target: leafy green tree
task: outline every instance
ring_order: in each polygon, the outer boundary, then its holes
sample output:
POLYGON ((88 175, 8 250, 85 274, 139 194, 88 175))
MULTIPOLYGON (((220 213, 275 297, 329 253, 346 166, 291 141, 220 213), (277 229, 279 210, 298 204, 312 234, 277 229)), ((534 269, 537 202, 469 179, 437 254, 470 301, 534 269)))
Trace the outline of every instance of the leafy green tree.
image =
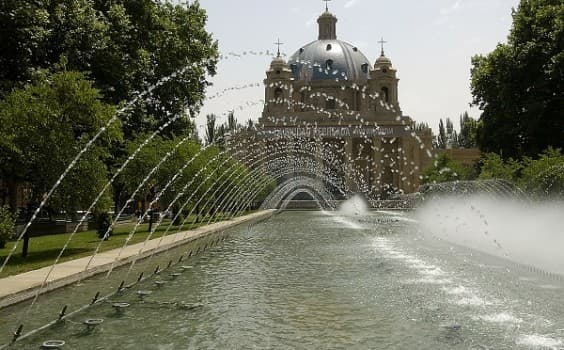
MULTIPOLYGON (((139 186, 168 150, 168 144, 160 137, 156 137, 139 151, 136 157, 130 161, 128 165, 121 173, 116 182, 116 187, 120 191, 116 207, 121 208, 123 201, 127 200, 136 190, 139 186)), ((135 200, 141 202, 141 209, 145 211, 147 202, 151 201, 158 183, 154 175, 147 182, 137 193, 135 200)), ((136 151, 150 135, 141 132, 135 140, 127 140, 125 143, 126 154, 117 162, 121 164, 128 158, 136 152, 136 151)))
POLYGON ((476 138, 476 134, 478 126, 478 122, 469 116, 467 112, 464 112, 460 117, 460 132, 458 136, 458 143, 459 147, 464 148, 473 148, 477 147, 476 138))
POLYGON ((0 249, 4 248, 6 243, 15 232, 15 228, 16 218, 17 215, 12 212, 9 206, 5 205, 6 206, 0 206, 0 249))
POLYGON ((111 225, 112 227, 112 216, 110 213, 106 212, 101 212, 96 215, 96 218, 97 234, 100 239, 108 240, 112 232, 111 225))
POLYGON ((420 132, 430 130, 428 123, 422 122, 416 122, 413 127, 414 130, 420 132))
POLYGON ((437 183, 461 180, 470 180, 473 176, 472 169, 461 164, 453 160, 444 153, 437 158, 432 166, 424 171, 423 183, 437 183))
MULTIPOLYGON (((58 73, 48 74, 41 72, 35 76, 33 83, 10 93, 0 103, 0 176, 7 181, 10 197, 10 205, 14 210, 16 205, 15 198, 17 183, 24 183, 30 186, 32 197, 30 209, 39 202, 69 165, 76 155, 109 120, 115 112, 113 108, 101 102, 100 92, 92 86, 92 82, 85 79, 83 73, 62 71, 58 73)), ((108 151, 108 147, 111 142, 121 140, 121 127, 114 122, 103 138, 99 139, 72 169, 53 195, 49 204, 52 211, 66 213, 67 217, 75 218, 77 210, 88 208, 107 182, 107 169, 104 161, 111 156, 108 151)), ((106 190, 96 206, 96 211, 107 210, 111 204, 111 194, 106 190)), ((25 234, 22 255, 27 255, 30 234, 25 234)))
MULTIPOLYGON (((171 115, 182 113, 189 107, 192 115, 199 110, 208 84, 205 74, 214 74, 218 56, 218 44, 205 29, 206 14, 197 1, 184 5, 148 0, 116 0, 112 1, 68 0, 37 1, 33 0, 5 0, 0 3, 0 63, 0 96, 8 93, 15 87, 21 87, 32 79, 34 73, 39 69, 50 69, 64 57, 69 70, 89 72, 97 88, 101 90, 104 101, 115 105, 133 99, 139 92, 147 89, 167 76, 167 83, 152 90, 152 98, 142 99, 125 118, 124 131, 127 139, 134 139, 138 132, 154 131, 171 115)), ((181 118, 164 132, 169 136, 183 134, 191 126, 187 118, 181 118)))
MULTIPOLYGON (((165 185, 175 177, 178 172, 185 168, 163 194, 160 201, 164 211, 182 189, 186 185, 194 179, 199 170, 204 168, 207 160, 207 153, 201 152, 201 147, 199 143, 189 140, 183 143, 172 152, 176 145, 180 142, 179 137, 171 140, 166 141, 163 151, 172 154, 156 174, 159 190, 163 189, 165 185), (184 165, 195 157, 188 166, 184 165)), ((195 181, 188 189, 185 193, 189 195, 193 193, 199 182, 195 181)), ((172 209, 174 213, 177 213, 179 208, 179 202, 172 209)))
POLYGON ((458 135, 455 129, 454 130, 454 125, 451 119, 450 118, 446 118, 446 130, 447 148, 458 148, 458 135))
POLYGON ((214 114, 210 114, 206 116, 206 144, 212 144, 216 143, 217 139, 217 125, 216 127, 217 118, 214 114))
POLYGON ((482 160, 480 161, 481 165, 479 179, 503 179, 515 183, 520 175, 522 168, 522 164, 518 161, 512 159, 504 160, 498 154, 490 153, 483 156, 482 160))
POLYGON ((526 157, 523 161, 523 168, 521 177, 518 182, 522 188, 534 194, 542 196, 564 196, 564 155, 560 149, 550 148, 542 153, 538 159, 534 159, 526 157))
POLYGON ((435 147, 441 149, 446 149, 448 140, 447 141, 447 136, 443 120, 441 119, 440 118, 439 127, 439 133, 436 138, 435 147))
POLYGON ((560 0, 522 0, 513 14, 513 25, 506 44, 499 44, 495 50, 486 56, 479 55, 472 58, 471 84, 474 103, 483 111, 477 131, 477 141, 483 151, 500 153, 503 158, 519 158, 524 155, 535 156, 549 146, 560 148, 564 146, 564 120, 561 115, 564 108, 564 40, 564 3, 560 0))
POLYGON ((33 3, 17 0, 5 0, 0 3, 0 24, 3 29, 0 32, 0 96, 4 95, 10 91, 14 86, 15 82, 22 82, 29 79, 33 65, 33 57, 32 53, 38 49, 49 33, 45 28, 48 21, 48 17, 43 9, 33 3))
MULTIPOLYGON (((137 91, 145 90, 165 77, 169 77, 167 83, 153 91, 153 98, 140 101, 134 113, 128 114, 125 132, 127 138, 137 132, 155 131, 170 115, 182 114, 187 107, 193 115, 198 111, 205 96, 205 91, 208 85, 205 74, 215 74, 215 68, 218 58, 218 44, 205 29, 207 19, 206 14, 197 1, 186 5, 174 5, 169 2, 158 2, 147 0, 120 0, 110 2, 104 1, 95 1, 95 8, 105 14, 110 24, 109 28, 108 43, 96 56, 99 64, 92 69, 94 75, 111 97, 113 103, 131 99, 137 91)), ((187 119, 181 119, 164 133, 180 135, 190 126, 187 119)))
MULTIPOLYGON (((101 101, 101 93, 92 86, 92 82, 87 80, 82 73, 62 71, 54 74, 37 73, 34 83, 13 91, 0 103, 0 175, 12 186, 24 182, 30 184, 32 191, 32 201, 38 203, 42 197, 53 185, 75 156, 93 136, 114 115, 114 109, 101 101)), ((50 207, 58 211, 63 211, 72 216, 79 209, 87 207, 106 183, 107 171, 104 160, 110 156, 107 148, 110 143, 121 138, 121 130, 115 122, 104 136, 82 158, 69 174, 52 198, 50 207)), ((108 206, 112 201, 102 200, 98 206, 108 206)), ((15 209, 15 197, 11 195, 11 207, 15 209)), ((15 187, 9 189, 11 194, 15 194, 15 187)))

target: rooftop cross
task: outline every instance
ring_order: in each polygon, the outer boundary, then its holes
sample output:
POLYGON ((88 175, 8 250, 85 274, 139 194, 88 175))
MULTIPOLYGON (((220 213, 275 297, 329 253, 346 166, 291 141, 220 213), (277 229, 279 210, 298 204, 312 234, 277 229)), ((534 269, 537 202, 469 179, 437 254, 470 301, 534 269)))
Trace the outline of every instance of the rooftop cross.
POLYGON ((284 44, 285 43, 280 42, 280 41, 279 37, 276 43, 273 44, 277 45, 277 57, 280 57, 281 53, 280 55, 280 46, 284 44))
POLYGON ((384 51, 384 44, 388 43, 387 42, 386 40, 385 42, 383 37, 380 41, 377 42, 380 44, 381 44, 381 55, 384 56, 385 56, 384 51))
POLYGON ((328 12, 329 11, 328 8, 328 3, 333 0, 321 0, 325 2, 326 6, 326 11, 328 12))

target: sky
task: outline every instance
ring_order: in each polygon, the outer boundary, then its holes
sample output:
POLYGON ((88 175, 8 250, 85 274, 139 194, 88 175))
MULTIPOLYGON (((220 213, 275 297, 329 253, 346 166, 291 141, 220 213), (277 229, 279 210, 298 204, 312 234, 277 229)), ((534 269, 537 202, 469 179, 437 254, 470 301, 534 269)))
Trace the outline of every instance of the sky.
MULTIPOLYGON (((400 105, 404 114, 419 122, 426 122, 436 131, 440 118, 454 118, 456 126, 460 114, 467 110, 474 119, 480 117, 480 110, 471 106, 470 77, 471 59, 472 55, 489 53, 501 42, 505 42, 512 24, 511 11, 518 6, 519 0, 331 0, 329 10, 338 17, 337 37, 358 47, 373 63, 380 54, 380 38, 386 40, 385 50, 398 72, 400 105)), ((264 97, 263 79, 272 59, 265 52, 275 53, 277 39, 284 43, 281 48, 283 54, 290 56, 302 46, 318 38, 317 17, 326 9, 323 0, 199 0, 208 13, 207 29, 219 43, 221 53, 229 58, 219 62, 216 76, 209 78, 213 85, 208 90, 208 98, 197 120, 201 132, 206 114, 213 113, 220 116, 220 122, 225 121, 228 111, 233 110, 239 122, 259 118, 262 111, 261 101, 264 97)))

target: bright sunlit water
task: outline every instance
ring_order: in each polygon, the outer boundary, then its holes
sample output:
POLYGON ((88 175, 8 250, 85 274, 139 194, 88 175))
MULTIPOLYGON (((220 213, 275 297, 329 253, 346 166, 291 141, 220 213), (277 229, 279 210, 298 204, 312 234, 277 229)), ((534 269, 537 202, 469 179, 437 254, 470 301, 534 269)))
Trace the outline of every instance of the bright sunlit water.
POLYGON ((408 212, 368 212, 361 216, 348 216, 338 212, 284 212, 261 224, 235 229, 226 242, 180 264, 192 266, 175 279, 159 276, 169 282, 158 290, 150 280, 112 301, 125 301, 132 304, 121 317, 116 314, 109 303, 100 304, 71 319, 64 324, 18 344, 15 349, 37 349, 42 341, 49 339, 64 339, 68 349, 346 349, 562 349, 564 345, 564 284, 561 278, 544 274, 501 258, 447 242, 419 232, 420 223, 408 212), (104 318, 104 323, 92 333, 85 333, 81 321, 86 318, 104 318), (140 288, 154 291, 145 301, 139 301, 135 293, 140 288))

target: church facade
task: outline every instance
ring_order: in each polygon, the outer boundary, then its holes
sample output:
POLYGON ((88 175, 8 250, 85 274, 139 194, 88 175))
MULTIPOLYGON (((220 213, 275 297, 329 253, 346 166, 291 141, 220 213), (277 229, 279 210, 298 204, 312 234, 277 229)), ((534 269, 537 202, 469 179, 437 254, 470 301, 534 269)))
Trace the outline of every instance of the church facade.
MULTIPOLYGON (((286 61, 278 52, 265 75, 265 106, 256 132, 264 147, 271 148, 275 147, 287 149, 287 159, 295 158, 299 150, 308 149, 313 163, 330 191, 344 193, 364 192, 369 198, 385 198, 394 193, 411 193, 417 191, 421 183, 423 170, 432 164, 432 134, 430 129, 419 129, 410 117, 403 115, 399 100, 397 71, 385 54, 382 41, 381 55, 372 63, 357 47, 337 38, 337 18, 327 10, 318 19, 319 30, 318 39, 301 47, 286 61)), ((283 183, 284 175, 278 181, 283 183)))

